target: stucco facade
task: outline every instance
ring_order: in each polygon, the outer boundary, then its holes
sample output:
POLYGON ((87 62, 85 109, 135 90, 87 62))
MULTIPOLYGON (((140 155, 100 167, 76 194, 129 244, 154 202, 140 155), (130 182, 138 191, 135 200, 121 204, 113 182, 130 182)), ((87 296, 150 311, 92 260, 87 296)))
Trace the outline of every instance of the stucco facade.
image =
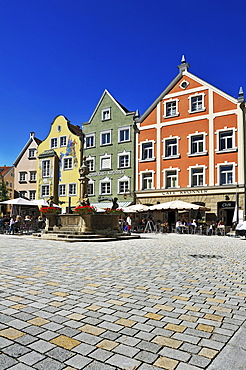
POLYGON ((60 204, 64 212, 68 206, 75 207, 78 203, 80 195, 79 173, 80 161, 80 154, 82 131, 79 126, 72 125, 66 117, 59 115, 54 120, 51 125, 50 131, 47 137, 38 147, 37 180, 37 199, 45 198, 48 199, 53 195, 55 203, 60 204))
POLYGON ((88 192, 90 203, 104 208, 105 204, 104 200, 109 202, 110 207, 112 204, 109 199, 117 197, 119 206, 130 204, 134 201, 134 196, 135 182, 134 184, 135 139, 134 119, 136 112, 130 112, 116 100, 112 96, 107 90, 105 90, 94 111, 89 121, 83 124, 83 130, 85 137, 84 152, 90 172, 88 176, 89 180, 88 192))
POLYGON ((152 204, 179 199, 200 204, 210 208, 211 218, 223 219, 227 226, 231 224, 236 201, 238 201, 241 218, 245 205, 245 128, 244 124, 245 106, 242 90, 238 100, 227 94, 189 72, 189 66, 184 59, 179 67, 179 73, 176 77, 140 118, 138 122, 139 135, 137 145, 138 155, 136 159, 136 192, 138 201, 145 204, 152 204))
POLYGON ((36 178, 37 156, 37 150, 38 146, 42 141, 35 137, 35 133, 31 131, 30 136, 28 141, 16 159, 14 163, 15 169, 15 179, 14 186, 16 193, 16 197, 23 197, 27 198, 31 200, 36 200, 36 178))

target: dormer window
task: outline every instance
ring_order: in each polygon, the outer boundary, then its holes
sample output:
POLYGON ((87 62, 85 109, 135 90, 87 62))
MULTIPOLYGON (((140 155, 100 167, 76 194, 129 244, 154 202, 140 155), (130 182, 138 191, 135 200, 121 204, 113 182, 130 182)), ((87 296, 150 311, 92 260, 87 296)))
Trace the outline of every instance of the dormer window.
POLYGON ((101 116, 102 121, 110 120, 111 118, 111 112, 110 108, 105 108, 103 109, 102 110, 102 118, 101 116))

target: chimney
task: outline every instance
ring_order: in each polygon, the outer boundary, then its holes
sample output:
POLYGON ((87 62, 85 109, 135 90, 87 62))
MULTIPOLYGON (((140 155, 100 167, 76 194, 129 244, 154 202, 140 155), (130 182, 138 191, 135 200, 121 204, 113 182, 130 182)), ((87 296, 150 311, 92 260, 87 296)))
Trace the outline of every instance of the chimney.
POLYGON ((179 70, 181 74, 184 72, 188 71, 188 69, 190 66, 187 62, 186 64, 186 60, 184 55, 182 55, 181 63, 182 64, 178 65, 179 70))
POLYGON ((240 87, 238 95, 238 103, 241 103, 245 101, 244 98, 244 94, 243 89, 244 88, 240 87))

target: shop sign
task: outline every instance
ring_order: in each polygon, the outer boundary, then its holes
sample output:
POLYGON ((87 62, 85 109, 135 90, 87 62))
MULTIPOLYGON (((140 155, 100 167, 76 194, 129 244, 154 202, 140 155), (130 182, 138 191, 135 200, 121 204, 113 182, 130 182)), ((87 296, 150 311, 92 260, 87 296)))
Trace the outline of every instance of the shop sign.
POLYGON ((88 174, 88 177, 103 176, 109 175, 113 175, 124 174, 125 172, 125 170, 112 170, 108 171, 94 172, 88 174))
POLYGON ((222 202, 218 202, 218 208, 222 209, 233 208, 235 207, 235 202, 233 201, 226 201, 222 202))

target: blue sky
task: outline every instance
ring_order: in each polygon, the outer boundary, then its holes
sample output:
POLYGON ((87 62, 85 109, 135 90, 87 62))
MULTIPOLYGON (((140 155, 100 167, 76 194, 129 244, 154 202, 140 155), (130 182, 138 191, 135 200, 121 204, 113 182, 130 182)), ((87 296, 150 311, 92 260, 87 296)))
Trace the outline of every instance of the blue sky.
POLYGON ((139 109, 141 114, 146 110, 178 73, 177 67, 183 53, 190 66, 189 71, 231 95, 237 97, 240 85, 246 90, 246 50, 245 46, 246 34, 245 22, 246 4, 245 0, 170 0, 126 0, 122 1, 108 0, 9 0, 0 2, 0 131, 1 135, 0 148, 0 165, 12 165, 21 150, 28 140, 30 131, 34 131, 39 139, 44 140, 50 130, 50 124, 57 115, 63 114, 75 125, 85 122, 89 119, 105 88, 122 104, 129 110, 139 109))

